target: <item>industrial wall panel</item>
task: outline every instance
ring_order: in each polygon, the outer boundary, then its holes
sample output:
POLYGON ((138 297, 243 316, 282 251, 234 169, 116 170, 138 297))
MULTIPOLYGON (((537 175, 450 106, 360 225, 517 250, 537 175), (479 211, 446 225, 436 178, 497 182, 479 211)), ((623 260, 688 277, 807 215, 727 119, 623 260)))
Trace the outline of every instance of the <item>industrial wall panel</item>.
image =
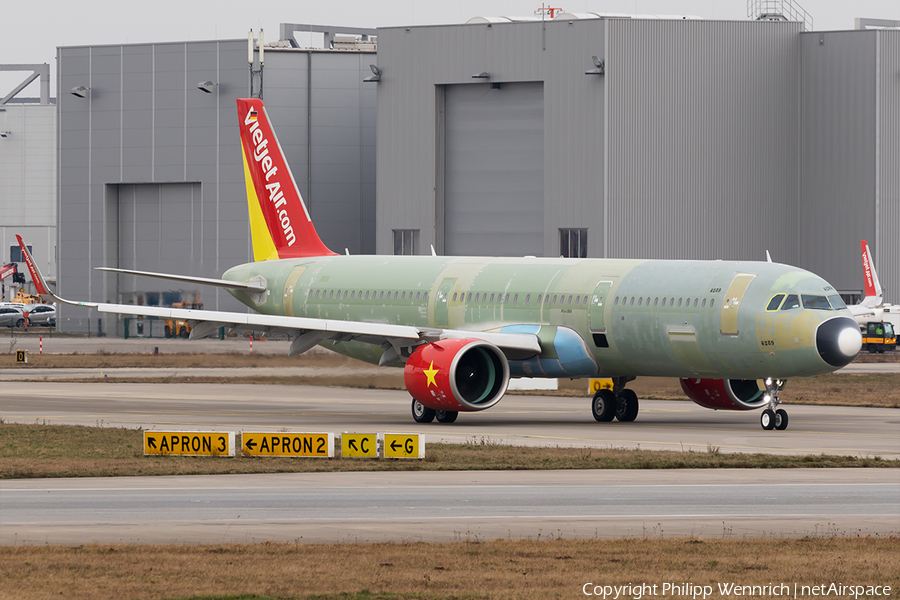
MULTIPOLYGON (((861 291, 864 287, 858 248, 860 239, 873 240, 876 234, 876 143, 877 137, 876 32, 815 32, 801 35, 802 53, 802 142, 801 175, 802 179, 801 230, 802 249, 799 265, 821 275, 841 291, 861 291)), ((880 257, 875 254, 876 266, 880 257)))
POLYGON ((900 304, 900 31, 894 30, 877 31, 878 75, 878 108, 876 132, 878 137, 878 176, 877 221, 878 225, 874 259, 884 290, 885 300, 892 304, 900 304))
POLYGON ((605 77, 608 90, 609 248, 610 257, 761 260, 767 249, 781 262, 791 263, 797 260, 798 153, 799 67, 798 23, 629 20, 614 19, 609 22, 609 47, 605 77))
POLYGON ((511 256, 544 255, 544 87, 538 83, 506 83, 501 89, 491 89, 489 84, 454 85, 445 87, 445 253, 452 255, 490 255, 511 256))

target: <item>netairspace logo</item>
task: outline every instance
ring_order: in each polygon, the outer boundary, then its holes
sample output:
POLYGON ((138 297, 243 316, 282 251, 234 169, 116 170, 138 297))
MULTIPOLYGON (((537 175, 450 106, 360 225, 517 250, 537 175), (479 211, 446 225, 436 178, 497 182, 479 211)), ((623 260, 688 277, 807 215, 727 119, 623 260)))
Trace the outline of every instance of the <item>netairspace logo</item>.
POLYGON ((582 586, 583 595, 600 597, 610 600, 626 599, 639 600, 643 598, 660 596, 668 598, 681 597, 703 600, 711 598, 760 597, 813 598, 820 597, 845 598, 876 597, 891 597, 892 586, 846 585, 839 583, 812 585, 792 584, 742 585, 734 583, 719 583, 715 586, 689 583, 640 584, 614 585, 599 585, 589 582, 582 586))

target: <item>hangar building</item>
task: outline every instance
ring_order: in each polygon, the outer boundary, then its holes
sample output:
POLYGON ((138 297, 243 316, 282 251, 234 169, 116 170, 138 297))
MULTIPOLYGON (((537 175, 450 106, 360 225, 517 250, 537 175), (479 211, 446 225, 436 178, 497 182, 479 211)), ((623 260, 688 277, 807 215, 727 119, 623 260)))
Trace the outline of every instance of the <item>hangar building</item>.
MULTIPOLYGON (((324 241, 337 252, 420 253, 464 254, 761 260, 769 250, 775 260, 813 269, 850 296, 862 289, 858 240, 870 241, 889 301, 900 301, 900 73, 900 30, 806 32, 799 22, 645 19, 563 14, 552 20, 474 19, 467 24, 379 28, 377 59, 370 31, 356 30, 352 44, 333 34, 352 31, 283 24, 278 48, 265 49, 263 96, 298 183, 324 241), (313 29, 327 41, 321 49, 296 48, 297 32, 313 29)), ((192 299, 201 290, 173 289, 171 284, 94 272, 91 267, 112 266, 213 277, 251 256, 234 99, 250 94, 250 71, 259 90, 259 54, 248 67, 247 40, 59 48, 59 202, 59 291, 72 298, 153 304, 192 299)), ((63 307, 59 326, 65 330, 97 329, 83 309, 63 307)), ((232 310, 242 308, 223 291, 202 290, 205 309, 232 310)), ((102 325, 108 332, 121 325, 111 319, 102 325)))
MULTIPOLYGON (((253 42, 251 70, 247 40, 71 47, 58 48, 60 229, 59 292, 67 298, 154 305, 202 302, 206 309, 241 310, 245 308, 224 291, 92 270, 101 266, 217 278, 232 265, 252 261, 246 193, 234 99, 251 95, 258 95, 260 89, 295 178, 324 241, 332 247, 356 253, 374 253, 375 145, 375 88, 363 81, 375 59, 370 30, 313 27, 319 48, 297 48, 295 32, 310 34, 310 26, 282 24, 282 41, 265 49, 261 74, 258 40, 253 42)), ((114 316, 90 317, 86 309, 63 305, 58 323, 66 331, 98 331, 123 333, 122 322, 114 316)))
POLYGON ((805 32, 800 22, 639 19, 562 14, 550 21, 475 18, 463 25, 381 28, 379 34, 377 173, 377 252, 386 254, 412 240, 413 252, 424 253, 432 243, 440 254, 763 260, 768 249, 776 261, 805 267, 823 276, 845 293, 862 288, 859 239, 869 240, 889 299, 900 298, 900 30, 805 32))

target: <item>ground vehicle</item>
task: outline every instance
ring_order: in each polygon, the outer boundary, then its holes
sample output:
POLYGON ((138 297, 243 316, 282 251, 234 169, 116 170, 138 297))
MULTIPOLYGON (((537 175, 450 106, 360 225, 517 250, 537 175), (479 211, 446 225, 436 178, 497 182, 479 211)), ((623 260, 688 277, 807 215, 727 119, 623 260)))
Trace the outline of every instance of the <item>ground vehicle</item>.
POLYGON ((55 306, 46 304, 31 304, 24 307, 23 312, 27 313, 27 321, 29 326, 35 325, 48 326, 52 327, 56 325, 56 320, 57 312, 55 306))
POLYGON ((25 323, 25 318, 21 307, 8 304, 5 306, 0 307, 0 326, 5 327, 22 327, 25 323))
POLYGON ((28 294, 20 289, 16 295, 11 301, 15 303, 20 303, 24 305, 35 304, 43 304, 44 300, 40 295, 34 294, 28 294))
MULTIPOLYGON (((193 325, 189 322, 185 320, 171 319, 166 319, 164 331, 167 338, 172 337, 179 336, 183 338, 188 338, 193 325)), ((203 310, 203 303, 191 303, 182 301, 172 303, 172 308, 178 308, 203 310)))
POLYGON ((896 332, 890 322, 868 322, 863 329, 863 347, 868 349, 868 353, 882 353, 886 350, 890 351, 896 349, 897 341, 896 332))

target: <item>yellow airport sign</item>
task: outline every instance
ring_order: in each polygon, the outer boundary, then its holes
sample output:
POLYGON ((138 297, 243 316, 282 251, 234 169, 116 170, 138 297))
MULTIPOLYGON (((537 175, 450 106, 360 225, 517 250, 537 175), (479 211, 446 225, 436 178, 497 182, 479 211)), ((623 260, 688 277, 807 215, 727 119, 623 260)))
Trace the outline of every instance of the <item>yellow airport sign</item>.
POLYGON ((27 350, 16 350, 16 364, 28 364, 28 355, 27 350))
POLYGON ((611 378, 590 378, 589 381, 589 393, 592 395, 597 393, 601 389, 606 389, 613 390, 613 382, 611 378))
POLYGON ((424 458, 424 441, 419 434, 385 433, 382 436, 382 445, 384 458, 395 458, 418 459, 424 458))
POLYGON ((350 457, 379 458, 380 455, 378 441, 378 434, 374 433, 353 433, 343 432, 341 440, 341 450, 342 457, 350 457))
POLYGON ((235 453, 235 432, 183 431, 144 431, 144 455, 208 456, 224 456, 233 457, 235 453))
POLYGON ((247 456, 315 457, 330 458, 334 456, 334 433, 283 432, 279 433, 259 432, 242 432, 242 455, 247 456))

